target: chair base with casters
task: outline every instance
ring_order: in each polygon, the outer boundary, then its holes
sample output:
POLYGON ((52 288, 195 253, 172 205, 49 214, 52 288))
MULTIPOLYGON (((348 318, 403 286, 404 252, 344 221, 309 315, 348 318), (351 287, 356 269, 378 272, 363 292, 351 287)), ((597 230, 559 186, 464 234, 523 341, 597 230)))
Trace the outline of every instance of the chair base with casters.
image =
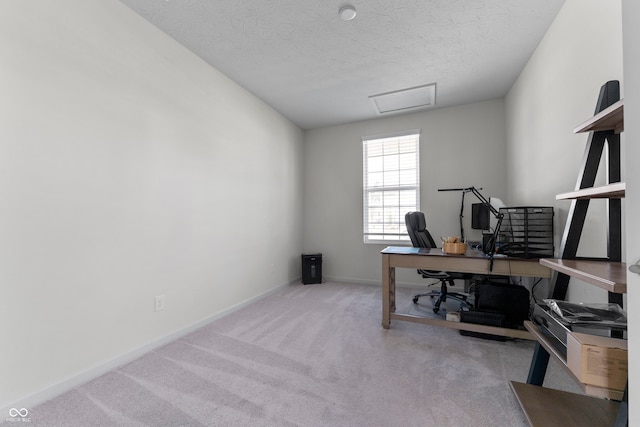
MULTIPOLYGON (((441 304, 449 298, 459 301, 471 309, 472 305, 467 300, 467 296, 457 293, 447 293, 447 285, 453 285, 453 280, 471 279, 474 275, 465 273, 425 270, 420 269, 416 271, 426 279, 435 279, 441 281, 441 288, 440 292, 433 291, 425 294, 419 294, 413 298, 414 303, 417 303, 419 298, 423 296, 437 297, 433 310, 437 314, 441 304)), ((423 212, 418 211, 413 212, 407 212, 405 215, 405 225, 413 246, 421 248, 436 248, 436 244, 426 227, 426 220, 423 212)))
POLYGON ((440 291, 432 291, 418 294, 413 297, 413 301, 416 305, 421 297, 430 297, 432 300, 436 298, 433 308, 433 312, 437 314, 439 312, 441 304, 449 299, 451 299, 460 302, 462 306, 469 308, 473 308, 473 304, 468 301, 468 296, 460 293, 452 292, 451 293, 447 291, 447 285, 453 285, 453 280, 449 279, 443 279, 441 282, 441 287, 440 291))

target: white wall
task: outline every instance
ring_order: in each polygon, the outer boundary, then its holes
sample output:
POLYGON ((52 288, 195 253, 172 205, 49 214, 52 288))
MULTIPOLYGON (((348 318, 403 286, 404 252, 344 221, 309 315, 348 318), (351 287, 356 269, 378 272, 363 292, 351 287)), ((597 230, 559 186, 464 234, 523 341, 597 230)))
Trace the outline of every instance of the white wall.
POLYGON ((0 1, 0 344, 0 407, 37 401, 114 362, 143 348, 299 277, 299 255, 302 250, 302 131, 268 106, 187 51, 116 0, 0 1), (166 310, 153 312, 154 295, 166 296, 166 310))
MULTIPOLYGON (((576 184, 588 134, 573 134, 573 129, 593 115, 600 88, 607 80, 619 80, 623 92, 622 68, 621 0, 567 0, 539 46, 505 99, 508 149, 508 199, 517 203, 555 206, 556 247, 558 251, 571 201, 555 201, 555 195, 573 190, 576 184)), ((606 202, 598 200, 591 202, 587 219, 579 246, 579 256, 606 256, 606 202)), ((605 291, 572 279, 567 296, 570 301, 591 302, 606 302, 607 296, 605 291)), ((605 170, 603 164, 599 171, 605 170)))
MULTIPOLYGON (((626 240, 627 265, 635 264, 640 262, 640 240, 636 238, 640 233, 640 175, 638 164, 640 157, 640 29, 636 21, 640 15, 640 3, 636 0, 622 0, 623 20, 623 33, 625 92, 625 104, 624 109, 625 123, 626 159, 626 175, 625 179, 627 187, 626 193, 627 233, 631 237, 626 240)), ((640 349, 640 275, 629 272, 627 276, 628 293, 627 298, 629 330, 629 361, 637 361, 640 349)), ((632 392, 629 397, 630 426, 640 425, 640 394, 632 392)), ((629 363, 629 381, 633 388, 640 383, 640 366, 636 363, 629 363)))
MULTIPOLYGON (((504 111, 502 99, 436 110, 307 131, 305 141, 304 247, 306 252, 323 252, 323 275, 334 280, 370 283, 381 283, 380 251, 387 245, 363 244, 362 173, 362 137, 410 129, 421 129, 421 207, 427 217, 427 224, 434 237, 460 234, 459 219, 461 192, 437 192, 438 188, 482 187, 482 195, 504 198, 506 190, 506 152, 504 128, 504 111)), ((469 239, 480 238, 479 232, 470 229, 470 205, 478 200, 470 193, 465 200, 465 234, 469 239)), ((426 283, 412 270, 397 270, 397 283, 426 283)))

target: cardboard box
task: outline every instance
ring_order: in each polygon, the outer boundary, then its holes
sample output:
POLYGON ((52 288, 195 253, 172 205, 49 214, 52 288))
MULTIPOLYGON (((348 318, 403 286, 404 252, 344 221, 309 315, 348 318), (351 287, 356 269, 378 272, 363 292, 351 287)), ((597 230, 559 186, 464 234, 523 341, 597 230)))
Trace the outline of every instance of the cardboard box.
POLYGON ((574 332, 567 334, 567 365, 577 378, 583 383, 615 390, 624 390, 627 383, 628 369, 628 363, 627 340, 611 338, 574 332))
POLYGON ((456 322, 460 322, 460 313, 458 312, 447 312, 446 315, 446 320, 449 321, 456 322))

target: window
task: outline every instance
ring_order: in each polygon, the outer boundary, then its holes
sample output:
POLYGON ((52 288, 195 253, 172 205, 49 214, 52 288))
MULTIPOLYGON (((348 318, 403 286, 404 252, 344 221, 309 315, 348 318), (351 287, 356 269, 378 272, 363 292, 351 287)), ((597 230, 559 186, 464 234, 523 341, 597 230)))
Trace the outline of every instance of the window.
POLYGON ((410 241, 406 228, 404 217, 407 212, 419 210, 419 130, 414 130, 394 134, 363 138, 363 195, 364 243, 386 243, 403 241, 410 241))

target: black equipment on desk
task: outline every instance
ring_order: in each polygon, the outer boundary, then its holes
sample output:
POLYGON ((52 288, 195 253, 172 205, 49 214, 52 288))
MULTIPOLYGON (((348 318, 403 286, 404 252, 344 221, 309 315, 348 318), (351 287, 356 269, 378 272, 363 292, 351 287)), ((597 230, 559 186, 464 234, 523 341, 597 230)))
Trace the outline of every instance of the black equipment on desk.
POLYGON ((484 197, 479 191, 481 188, 477 188, 473 187, 462 188, 442 189, 438 189, 438 191, 462 191, 462 199, 460 215, 461 238, 463 242, 465 242, 463 222, 464 202, 464 198, 466 193, 470 192, 476 196, 483 206, 493 214, 496 220, 496 224, 493 232, 487 244, 483 248, 483 252, 489 256, 489 271, 493 271, 493 263, 497 239, 503 218, 503 214, 491 204, 489 200, 484 197))
MULTIPOLYGON (((498 231, 500 230, 503 214, 491 204, 489 200, 487 199, 478 191, 483 188, 478 188, 471 186, 473 187, 461 188, 438 189, 438 191, 458 191, 462 192, 462 198, 460 214, 460 220, 461 238, 464 243, 465 240, 463 223, 464 199, 466 193, 470 192, 480 200, 482 206, 494 216, 496 220, 496 225, 488 244, 483 249, 484 252, 490 256, 490 271, 492 270, 493 264, 493 256, 496 242, 497 242, 498 231)), ((476 212, 479 216, 483 216, 485 214, 480 212, 481 208, 476 207, 476 212)), ((477 226, 483 220, 479 218, 477 226)))
POLYGON ((490 217, 491 211, 487 206, 482 203, 473 203, 472 207, 471 228, 478 230, 490 230, 490 217))

